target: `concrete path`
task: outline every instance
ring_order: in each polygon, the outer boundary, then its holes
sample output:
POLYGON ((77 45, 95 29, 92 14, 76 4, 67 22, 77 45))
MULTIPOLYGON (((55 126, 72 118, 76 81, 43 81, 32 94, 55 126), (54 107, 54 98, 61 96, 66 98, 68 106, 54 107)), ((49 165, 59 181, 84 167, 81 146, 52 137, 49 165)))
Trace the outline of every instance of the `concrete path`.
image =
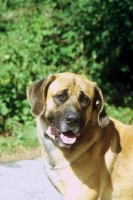
POLYGON ((5 200, 64 200, 64 199, 55 189, 47 178, 44 171, 43 166, 42 159, 40 158, 35 158, 37 159, 20 161, 5 163, 0 163, 0 199, 5 200))

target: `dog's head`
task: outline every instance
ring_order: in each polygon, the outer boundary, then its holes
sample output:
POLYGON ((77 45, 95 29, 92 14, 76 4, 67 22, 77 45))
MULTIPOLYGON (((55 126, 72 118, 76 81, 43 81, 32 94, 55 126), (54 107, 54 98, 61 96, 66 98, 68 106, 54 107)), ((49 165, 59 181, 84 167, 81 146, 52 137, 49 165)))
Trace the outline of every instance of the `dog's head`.
POLYGON ((48 128, 46 132, 49 136, 55 136, 55 140, 58 142, 59 146, 65 147, 69 147, 76 142, 76 138, 80 135, 90 121, 93 111, 97 112, 96 118, 96 122, 99 126, 104 127, 109 123, 109 119, 104 109, 104 104, 103 97, 101 91, 95 83, 90 81, 82 76, 71 73, 59 73, 61 74, 51 75, 46 79, 43 79, 30 85, 27 90, 27 95, 29 102, 31 106, 31 112, 35 117, 39 117, 43 116, 47 120, 48 124, 48 128))

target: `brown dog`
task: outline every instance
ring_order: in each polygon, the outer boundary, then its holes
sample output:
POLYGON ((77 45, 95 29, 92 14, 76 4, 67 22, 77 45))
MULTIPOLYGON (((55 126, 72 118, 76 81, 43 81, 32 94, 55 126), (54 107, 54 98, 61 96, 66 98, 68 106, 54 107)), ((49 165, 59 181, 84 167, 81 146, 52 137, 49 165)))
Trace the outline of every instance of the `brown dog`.
POLYGON ((133 126, 126 125, 112 118, 108 118, 104 108, 103 97, 101 91, 96 84, 81 76, 71 73, 59 73, 61 74, 52 75, 47 78, 34 83, 28 87, 27 94, 29 102, 31 106, 31 113, 36 117, 37 123, 38 136, 42 147, 42 150, 45 155, 45 168, 47 175, 53 184, 63 195, 66 199, 73 200, 133 200, 133 126))

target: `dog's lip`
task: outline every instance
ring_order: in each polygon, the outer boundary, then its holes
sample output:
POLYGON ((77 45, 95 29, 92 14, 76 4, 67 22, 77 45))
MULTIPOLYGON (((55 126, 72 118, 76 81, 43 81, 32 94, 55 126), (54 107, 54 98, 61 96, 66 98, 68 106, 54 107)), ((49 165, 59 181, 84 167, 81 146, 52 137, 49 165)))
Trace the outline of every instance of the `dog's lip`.
POLYGON ((53 136, 60 138, 64 144, 71 144, 75 143, 77 138, 76 135, 79 135, 74 133, 70 130, 69 130, 65 132, 59 132, 53 127, 49 126, 46 132, 48 135, 53 135, 51 136, 55 135, 53 136))

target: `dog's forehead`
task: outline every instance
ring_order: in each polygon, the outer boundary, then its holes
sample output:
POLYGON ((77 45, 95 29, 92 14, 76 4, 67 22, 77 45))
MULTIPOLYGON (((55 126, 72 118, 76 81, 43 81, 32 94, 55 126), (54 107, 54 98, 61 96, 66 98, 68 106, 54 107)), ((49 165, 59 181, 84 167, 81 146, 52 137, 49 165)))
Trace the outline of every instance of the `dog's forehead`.
POLYGON ((84 77, 79 75, 73 74, 69 74, 70 73, 66 74, 62 74, 56 77, 56 78, 51 84, 49 87, 49 94, 50 92, 52 96, 52 93, 57 93, 59 91, 67 89, 72 91, 74 92, 83 91, 87 93, 92 93, 94 89, 93 88, 93 83, 91 81, 84 77))

